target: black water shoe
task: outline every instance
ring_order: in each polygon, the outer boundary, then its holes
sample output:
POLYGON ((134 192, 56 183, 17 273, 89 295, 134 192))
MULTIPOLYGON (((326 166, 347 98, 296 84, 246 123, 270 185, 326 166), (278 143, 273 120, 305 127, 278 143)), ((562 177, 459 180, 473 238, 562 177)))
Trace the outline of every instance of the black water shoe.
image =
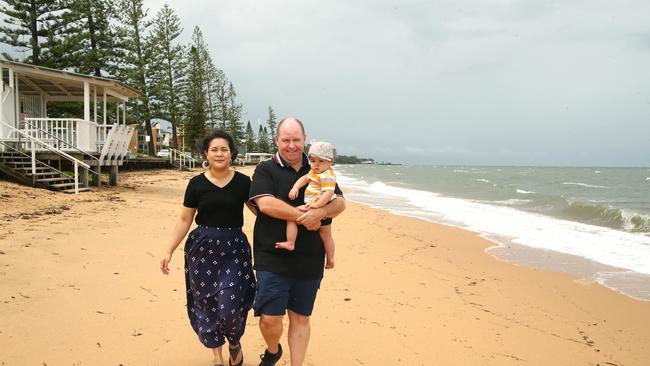
POLYGON ((278 349, 277 353, 274 354, 269 352, 267 348, 267 351, 266 349, 263 355, 260 355, 261 362, 260 362, 259 366, 273 366, 278 362, 282 355, 282 349, 281 344, 278 344, 278 349))

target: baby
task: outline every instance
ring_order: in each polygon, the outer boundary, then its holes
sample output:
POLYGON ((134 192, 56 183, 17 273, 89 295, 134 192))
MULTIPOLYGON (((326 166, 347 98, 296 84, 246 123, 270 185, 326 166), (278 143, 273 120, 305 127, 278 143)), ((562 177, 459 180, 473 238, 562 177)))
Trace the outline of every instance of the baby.
MULTIPOLYGON (((302 207, 311 208, 319 208, 327 204, 336 197, 334 192, 336 184, 336 178, 331 166, 333 162, 333 148, 331 144, 326 142, 312 142, 308 153, 311 169, 309 173, 299 178, 293 186, 289 193, 289 199, 293 200, 297 198, 300 189, 306 185, 305 195, 304 199, 305 203, 302 207)), ((332 219, 328 218, 321 221, 321 225, 319 233, 323 243, 326 254, 326 264, 325 268, 330 269, 334 267, 334 253, 335 247, 331 227, 332 219)), ((295 242, 297 234, 297 224, 292 221, 288 221, 286 231, 287 242, 276 242, 276 248, 282 248, 292 251, 295 247, 295 242)))

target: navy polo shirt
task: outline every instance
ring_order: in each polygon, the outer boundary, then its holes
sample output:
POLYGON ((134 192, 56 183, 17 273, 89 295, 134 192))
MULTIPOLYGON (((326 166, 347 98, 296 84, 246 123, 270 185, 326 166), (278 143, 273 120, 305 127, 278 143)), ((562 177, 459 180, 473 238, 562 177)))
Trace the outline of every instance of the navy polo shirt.
MULTIPOLYGON (((293 278, 304 279, 317 279, 322 278, 323 274, 325 254, 322 241, 318 231, 309 231, 303 225, 298 225, 295 251, 274 248, 276 243, 286 241, 286 221, 274 218, 258 211, 254 228, 253 242, 254 254, 254 269, 261 271, 266 271, 293 278)), ((303 162, 301 168, 297 172, 276 153, 274 158, 260 163, 256 168, 253 175, 248 199, 254 204, 254 198, 269 195, 286 202, 293 206, 298 206, 304 203, 304 196, 305 186, 301 189, 298 198, 293 201, 289 200, 288 195, 295 182, 310 171, 308 156, 303 155, 303 162)), ((342 192, 337 184, 335 191, 337 195, 342 196, 342 192)))

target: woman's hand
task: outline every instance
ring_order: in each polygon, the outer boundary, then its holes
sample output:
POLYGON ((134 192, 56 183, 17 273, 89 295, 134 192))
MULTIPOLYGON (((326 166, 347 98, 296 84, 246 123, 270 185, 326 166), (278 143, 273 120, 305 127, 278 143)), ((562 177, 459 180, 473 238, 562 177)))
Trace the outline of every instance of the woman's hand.
POLYGON ((162 273, 162 274, 167 275, 170 273, 169 267, 168 266, 171 261, 172 257, 172 253, 166 253, 163 257, 160 262, 160 269, 162 273))

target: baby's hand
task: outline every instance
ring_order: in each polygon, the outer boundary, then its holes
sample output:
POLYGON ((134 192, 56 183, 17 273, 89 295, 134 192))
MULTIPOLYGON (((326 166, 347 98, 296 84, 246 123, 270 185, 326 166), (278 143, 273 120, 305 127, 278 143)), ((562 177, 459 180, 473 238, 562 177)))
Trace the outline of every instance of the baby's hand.
POLYGON ((314 209, 319 208, 323 206, 321 203, 320 205, 318 201, 315 202, 312 202, 309 206, 310 209, 314 209))
POLYGON ((297 198, 299 191, 298 189, 292 188, 289 193, 288 196, 290 200, 295 200, 297 198))

